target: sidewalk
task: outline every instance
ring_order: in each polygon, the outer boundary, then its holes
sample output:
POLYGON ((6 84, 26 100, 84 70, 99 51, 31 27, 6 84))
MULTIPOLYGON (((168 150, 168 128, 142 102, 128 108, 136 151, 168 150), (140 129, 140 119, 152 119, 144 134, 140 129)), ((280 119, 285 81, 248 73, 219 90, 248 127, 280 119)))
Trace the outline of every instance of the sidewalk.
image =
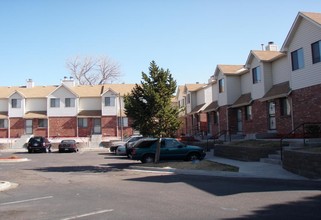
POLYGON ((310 179, 295 174, 283 169, 281 165, 271 164, 260 162, 247 162, 228 159, 220 157, 213 156, 213 151, 209 151, 211 152, 207 152, 205 159, 210 160, 216 162, 234 166, 239 167, 239 171, 238 173, 230 174, 231 172, 223 172, 225 173, 220 175, 223 176, 230 176, 241 177, 262 178, 280 179, 295 180, 308 180, 310 179))

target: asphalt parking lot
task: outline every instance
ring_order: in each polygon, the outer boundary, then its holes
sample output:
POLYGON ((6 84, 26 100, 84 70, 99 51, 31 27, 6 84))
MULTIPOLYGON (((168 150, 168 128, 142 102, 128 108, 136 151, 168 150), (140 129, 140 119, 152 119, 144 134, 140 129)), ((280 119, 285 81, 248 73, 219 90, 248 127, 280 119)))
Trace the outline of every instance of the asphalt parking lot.
MULTIPOLYGON (((297 219, 318 219, 321 213, 318 208, 321 201, 320 193, 321 188, 319 182, 291 180, 259 179, 190 175, 186 175, 164 172, 141 171, 128 169, 132 165, 140 163, 108 153, 104 148, 98 151, 81 151, 77 153, 41 153, 29 154, 25 152, 18 152, 13 154, 30 160, 17 163, 0 163, 1 178, 17 184, 14 188, 0 193, 0 219, 156 219, 240 219, 245 217, 251 219, 262 219, 262 216, 268 216, 274 219, 282 219, 286 218, 297 219)), ((14 153, 2 153, 1 157, 14 153)))

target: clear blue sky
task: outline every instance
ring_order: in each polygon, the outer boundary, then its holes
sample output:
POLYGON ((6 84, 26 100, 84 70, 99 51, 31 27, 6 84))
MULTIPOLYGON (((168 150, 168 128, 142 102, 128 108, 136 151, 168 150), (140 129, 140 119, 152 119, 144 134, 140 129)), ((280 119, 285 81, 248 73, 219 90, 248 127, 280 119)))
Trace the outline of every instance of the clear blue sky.
POLYGON ((260 50, 262 43, 266 45, 268 41, 273 41, 281 48, 295 18, 299 11, 312 12, 321 12, 321 0, 271 0, 267 1, 259 0, 0 0, 0 86, 16 86, 25 85, 27 79, 33 79, 36 85, 58 85, 64 76, 71 76, 65 66, 67 58, 78 56, 99 56, 106 55, 120 64, 122 76, 117 83, 141 83, 141 71, 148 73, 149 64, 153 59, 162 68, 169 69, 179 85, 198 82, 205 83, 214 72, 215 68, 218 64, 244 64, 251 50, 260 50))

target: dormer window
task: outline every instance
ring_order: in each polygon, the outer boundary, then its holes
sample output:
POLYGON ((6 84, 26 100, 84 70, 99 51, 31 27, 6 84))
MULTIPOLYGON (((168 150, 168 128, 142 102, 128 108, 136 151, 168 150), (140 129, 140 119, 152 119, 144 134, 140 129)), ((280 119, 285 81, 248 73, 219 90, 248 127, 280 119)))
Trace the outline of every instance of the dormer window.
POLYGON ((51 98, 50 101, 50 107, 55 108, 59 108, 60 106, 60 99, 58 98, 51 98))
POLYGON ((253 84, 256 84, 261 82, 261 71, 260 66, 256 67, 252 69, 252 74, 253 84))
POLYGON ((225 91, 224 78, 223 78, 219 80, 219 93, 223 93, 225 91))
POLYGON ((105 106, 115 106, 115 98, 113 97, 105 97, 105 106))
POLYGON ((21 108, 21 99, 13 99, 12 98, 11 103, 12 108, 21 108))
POLYGON ((297 69, 302 69, 304 66, 304 60, 303 49, 301 48, 297 50, 292 52, 291 55, 292 67, 292 71, 299 70, 297 69))
POLYGON ((313 64, 321 62, 321 41, 317 41, 319 42, 316 42, 311 45, 312 49, 312 58, 313 64))
POLYGON ((65 107, 75 107, 75 98, 65 98, 65 107))

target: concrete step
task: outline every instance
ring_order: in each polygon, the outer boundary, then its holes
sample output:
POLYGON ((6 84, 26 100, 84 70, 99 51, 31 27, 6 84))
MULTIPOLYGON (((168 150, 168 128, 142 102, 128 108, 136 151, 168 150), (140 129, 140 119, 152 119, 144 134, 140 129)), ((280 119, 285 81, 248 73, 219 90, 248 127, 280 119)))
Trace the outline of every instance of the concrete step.
POLYGON ((278 152, 278 154, 270 154, 269 153, 268 158, 262 158, 261 157, 260 162, 272 164, 276 164, 281 165, 282 161, 281 160, 281 156, 278 152))
POLYGON ((266 158, 262 158, 261 157, 260 162, 266 163, 273 164, 281 165, 282 163, 280 159, 266 158))

